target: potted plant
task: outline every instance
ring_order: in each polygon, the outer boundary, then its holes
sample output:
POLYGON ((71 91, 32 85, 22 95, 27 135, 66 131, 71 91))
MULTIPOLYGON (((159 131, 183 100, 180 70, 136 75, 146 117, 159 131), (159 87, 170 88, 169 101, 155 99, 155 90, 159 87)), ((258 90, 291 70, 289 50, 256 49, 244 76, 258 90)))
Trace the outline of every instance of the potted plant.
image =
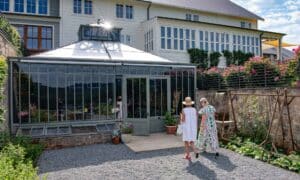
POLYGON ((133 125, 130 123, 123 123, 122 126, 122 141, 125 143, 129 143, 131 141, 132 137, 131 135, 133 131, 133 125))
POLYGON ((115 144, 119 144, 120 142, 120 134, 119 130, 113 130, 112 133, 112 143, 115 144))
POLYGON ((177 127, 176 126, 176 121, 174 117, 172 116, 170 112, 168 112, 165 114, 165 118, 164 120, 166 128, 167 135, 168 134, 176 134, 177 127))

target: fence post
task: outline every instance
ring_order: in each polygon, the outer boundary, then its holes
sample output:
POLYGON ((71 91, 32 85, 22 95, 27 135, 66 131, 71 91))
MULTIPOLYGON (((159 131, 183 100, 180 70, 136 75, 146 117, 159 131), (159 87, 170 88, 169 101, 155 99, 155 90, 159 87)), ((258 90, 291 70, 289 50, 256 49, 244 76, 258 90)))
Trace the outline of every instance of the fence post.
POLYGON ((266 65, 264 63, 264 79, 265 83, 264 81, 265 87, 267 87, 267 76, 266 72, 267 74, 266 69, 266 65))

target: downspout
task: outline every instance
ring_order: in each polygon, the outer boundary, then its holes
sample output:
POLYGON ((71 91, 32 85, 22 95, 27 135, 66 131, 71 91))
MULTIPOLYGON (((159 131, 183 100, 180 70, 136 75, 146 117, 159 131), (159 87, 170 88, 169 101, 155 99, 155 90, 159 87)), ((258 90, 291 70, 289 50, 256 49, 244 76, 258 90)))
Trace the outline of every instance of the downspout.
POLYGON ((263 56, 262 45, 262 37, 264 33, 262 32, 260 35, 260 56, 262 57, 263 56))
POLYGON ((150 18, 150 7, 151 9, 152 2, 149 2, 147 9, 147 20, 151 19, 150 18))

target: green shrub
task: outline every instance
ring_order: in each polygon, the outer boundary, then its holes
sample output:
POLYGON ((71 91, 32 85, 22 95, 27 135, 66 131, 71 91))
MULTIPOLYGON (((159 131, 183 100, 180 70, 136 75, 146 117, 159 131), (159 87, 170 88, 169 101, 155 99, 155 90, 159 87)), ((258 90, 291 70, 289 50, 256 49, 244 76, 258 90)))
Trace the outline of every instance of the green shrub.
POLYGON ((265 59, 255 58, 245 63, 245 67, 246 71, 249 75, 249 80, 253 87, 276 86, 280 83, 280 73, 278 68, 274 65, 272 63, 269 59, 265 59))
POLYGON ((37 169, 33 167, 31 161, 25 158, 25 152, 24 148, 18 145, 14 145, 10 143, 8 145, 3 148, 0 154, 0 179, 38 179, 37 173, 37 169))
POLYGON ((208 68, 208 53, 207 51, 195 48, 191 49, 189 49, 188 52, 190 56, 190 59, 191 63, 195 64, 199 67, 197 68, 201 68, 205 69, 208 68))
POLYGON ((244 65, 246 61, 248 61, 250 58, 254 56, 254 54, 250 53, 245 53, 239 50, 237 51, 233 51, 233 60, 234 64, 239 65, 244 65))
POLYGON ((289 155, 285 155, 280 153, 273 153, 266 149, 253 142, 249 139, 245 139, 243 142, 243 138, 239 137, 233 137, 227 144, 222 147, 224 147, 231 150, 243 155, 251 157, 262 161, 267 162, 276 166, 283 168, 300 173, 300 155, 296 153, 293 153, 289 155))
POLYGON ((166 112, 164 119, 164 122, 166 126, 172 126, 176 125, 176 119, 172 116, 171 112, 166 112))
POLYGON ((211 67, 218 66, 219 61, 219 57, 221 57, 221 53, 217 52, 212 52, 212 54, 211 52, 209 56, 210 58, 210 65, 211 67))
POLYGON ((0 17, 0 29, 4 31, 7 35, 7 38, 10 42, 17 50, 19 55, 22 55, 21 50, 21 46, 22 46, 21 42, 21 38, 17 30, 11 25, 9 23, 5 17, 1 16, 0 17))
POLYGON ((229 74, 226 78, 226 80, 228 87, 235 88, 245 88, 247 84, 248 80, 247 82, 247 73, 245 72, 233 72, 229 74))
POLYGON ((233 58, 233 53, 227 50, 225 50, 224 49, 223 54, 226 59, 226 62, 227 66, 232 65, 230 64, 235 64, 233 58))

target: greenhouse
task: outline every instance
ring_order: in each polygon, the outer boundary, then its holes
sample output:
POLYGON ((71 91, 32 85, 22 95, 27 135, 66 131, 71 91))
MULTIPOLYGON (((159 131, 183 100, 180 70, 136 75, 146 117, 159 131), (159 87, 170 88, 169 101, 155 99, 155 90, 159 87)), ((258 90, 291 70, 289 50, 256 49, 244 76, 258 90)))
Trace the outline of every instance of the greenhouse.
POLYGON ((167 111, 177 114, 182 109, 181 102, 185 96, 195 97, 195 67, 187 64, 175 64, 170 61, 122 44, 116 40, 94 40, 89 36, 76 43, 37 55, 21 58, 10 58, 10 94, 9 98, 10 108, 11 130, 15 134, 19 129, 33 136, 44 136, 49 134, 51 128, 62 127, 55 131, 59 134, 68 134, 71 126, 78 126, 111 124, 119 121, 132 122, 136 135, 146 135, 150 133, 164 131, 163 117, 167 111), (121 116, 113 110, 117 108, 117 100, 122 102, 121 116))

